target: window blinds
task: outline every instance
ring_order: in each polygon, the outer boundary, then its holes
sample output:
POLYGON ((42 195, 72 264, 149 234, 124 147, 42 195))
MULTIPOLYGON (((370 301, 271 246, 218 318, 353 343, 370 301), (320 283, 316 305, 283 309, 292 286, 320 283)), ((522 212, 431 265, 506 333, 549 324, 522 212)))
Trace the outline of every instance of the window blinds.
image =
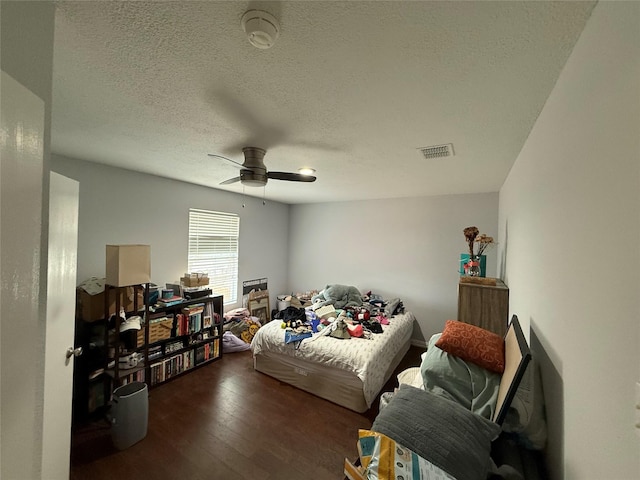
POLYGON ((239 216, 234 214, 195 209, 189 209, 189 218, 188 272, 193 273, 208 273, 210 284, 214 294, 223 294, 225 303, 237 303, 239 216))

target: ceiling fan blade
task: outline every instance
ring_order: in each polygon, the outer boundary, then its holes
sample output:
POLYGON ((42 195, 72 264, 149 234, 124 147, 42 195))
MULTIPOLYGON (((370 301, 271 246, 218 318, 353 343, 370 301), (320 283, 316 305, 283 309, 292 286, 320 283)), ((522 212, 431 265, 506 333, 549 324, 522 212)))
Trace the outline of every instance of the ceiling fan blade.
POLYGON ((208 154, 208 156, 214 157, 223 159, 233 163, 241 167, 243 167, 245 166, 241 163, 235 161, 226 157, 220 155, 214 154, 208 154))
POLYGON ((300 173, 282 172, 277 172, 269 171, 266 176, 271 179, 291 181, 306 182, 313 182, 317 179, 315 176, 299 174, 300 173))
POLYGON ((235 183, 241 180, 241 177, 238 176, 227 180, 220 183, 220 185, 225 185, 235 183))

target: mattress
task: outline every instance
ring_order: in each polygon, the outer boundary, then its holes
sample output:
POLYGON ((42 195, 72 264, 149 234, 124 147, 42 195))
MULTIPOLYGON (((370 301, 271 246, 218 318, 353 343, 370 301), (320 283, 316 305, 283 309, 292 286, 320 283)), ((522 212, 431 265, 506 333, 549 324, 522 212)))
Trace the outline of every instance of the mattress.
POLYGON ((370 408, 378 394, 408 350, 415 320, 414 315, 410 312, 391 317, 389 325, 383 326, 383 333, 372 335, 373 339, 353 338, 345 340, 319 335, 303 340, 297 348, 292 344, 284 344, 284 331, 277 321, 269 322, 258 330, 251 344, 255 369, 270 376, 355 411, 363 412, 370 408))

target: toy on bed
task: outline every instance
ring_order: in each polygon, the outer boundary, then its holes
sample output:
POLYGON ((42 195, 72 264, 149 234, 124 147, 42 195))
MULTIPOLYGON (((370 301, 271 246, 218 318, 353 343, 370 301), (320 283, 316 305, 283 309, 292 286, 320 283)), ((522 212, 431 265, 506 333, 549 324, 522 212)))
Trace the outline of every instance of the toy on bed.
MULTIPOLYGON (((508 466, 496 467, 491 458, 492 444, 498 437, 521 380, 531 359, 530 351, 516 316, 514 314, 504 339, 492 333, 475 326, 456 321, 448 321, 442 333, 431 337, 427 351, 423 354, 421 366, 406 370, 398 376, 400 386, 374 420, 371 430, 387 437, 458 480, 485 480, 490 474, 497 475, 505 474, 505 478, 526 478, 508 466)), ((345 471, 350 467, 345 461, 345 471)))
POLYGON ((323 306, 331 304, 337 309, 341 309, 350 306, 361 306, 363 303, 361 292, 356 288, 357 287, 337 284, 330 285, 326 285, 326 287, 316 295, 312 297, 313 306, 317 308, 323 306))

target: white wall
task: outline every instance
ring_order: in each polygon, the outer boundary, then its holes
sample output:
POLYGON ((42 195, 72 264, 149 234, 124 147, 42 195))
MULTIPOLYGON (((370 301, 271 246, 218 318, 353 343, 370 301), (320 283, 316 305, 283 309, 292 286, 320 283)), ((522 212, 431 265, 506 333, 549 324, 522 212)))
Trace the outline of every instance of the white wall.
POLYGON ((28 101, 21 97, 17 109, 5 108, 16 103, 16 90, 7 91, 10 82, 3 81, 1 96, 3 123, 1 171, 1 249, 2 274, 0 387, 0 477, 4 479, 25 478, 33 479, 41 477, 44 381, 44 341, 46 329, 46 295, 39 294, 46 291, 48 229, 42 225, 47 225, 49 180, 48 164, 50 139, 53 49, 54 5, 50 2, 13 2, 1 1, 0 5, 1 27, 1 70, 34 94, 28 101), (35 102, 39 104, 44 114, 39 123, 45 137, 36 142, 29 123, 24 123, 20 137, 12 135, 17 121, 25 121, 35 102), (11 127, 4 131, 7 112, 12 112, 11 127), (38 156, 29 154, 38 149, 38 156))
MULTIPOLYGON (((188 208, 197 208, 239 214, 240 220, 239 303, 242 299, 241 281, 268 277, 272 309, 278 292, 286 290, 287 280, 289 205, 267 201, 265 206, 260 199, 144 174, 53 155, 51 169, 80 182, 79 232, 78 245, 78 284, 90 276, 105 276, 105 244, 151 244, 151 281, 162 286, 166 283, 176 282, 187 269, 188 239, 188 208)), ((227 310, 240 305, 228 305, 227 310)))
MULTIPOLYGON (((291 206, 289 282, 291 291, 305 291, 311 289, 322 289, 327 284, 347 284, 356 286, 362 291, 372 290, 387 299, 401 298, 406 308, 414 313, 418 321, 413 336, 415 342, 420 343, 442 329, 445 321, 457 316, 457 291, 459 254, 468 251, 463 232, 464 227, 475 225, 484 233, 497 237, 498 193, 458 195, 301 205, 291 206)), ((496 276, 496 251, 488 250, 487 276, 496 276)))
POLYGON ((500 252, 511 295, 510 310, 521 318, 525 331, 530 323, 562 380, 563 391, 545 391, 553 406, 548 413, 556 438, 551 438, 552 478, 582 479, 640 479, 640 440, 634 433, 634 383, 640 378, 639 291, 637 275, 640 270, 640 135, 640 4, 632 2, 599 2, 500 193, 500 252), (564 398, 564 411, 558 409, 557 398, 564 398), (565 418, 560 429, 553 422, 565 418))

